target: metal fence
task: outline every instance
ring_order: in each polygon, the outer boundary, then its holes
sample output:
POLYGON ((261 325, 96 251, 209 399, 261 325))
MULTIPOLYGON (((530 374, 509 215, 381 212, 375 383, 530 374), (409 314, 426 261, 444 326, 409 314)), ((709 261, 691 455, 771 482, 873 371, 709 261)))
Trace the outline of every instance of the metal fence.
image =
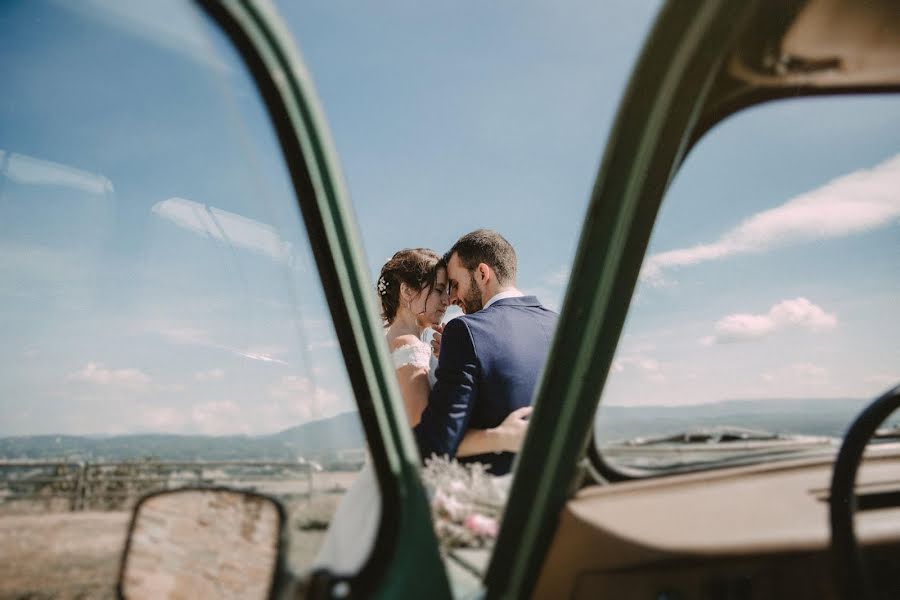
POLYGON ((128 510, 139 497, 152 491, 189 486, 216 486, 221 485, 271 494, 288 501, 312 497, 314 490, 314 469, 311 464, 297 461, 178 461, 89 462, 30 460, 0 460, 0 507, 38 506, 43 510, 128 510))

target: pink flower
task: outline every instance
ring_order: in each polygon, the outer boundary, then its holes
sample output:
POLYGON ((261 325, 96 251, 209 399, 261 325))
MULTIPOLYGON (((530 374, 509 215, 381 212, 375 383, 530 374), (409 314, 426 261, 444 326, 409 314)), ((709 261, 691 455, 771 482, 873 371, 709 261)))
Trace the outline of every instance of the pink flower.
POLYGON ((434 508, 440 513, 445 514, 452 519, 458 521, 461 517, 464 511, 464 508, 460 502, 453 497, 438 491, 435 495, 432 502, 434 508))
POLYGON ((476 513, 472 513, 466 517, 463 524, 465 528, 469 530, 476 535, 496 538, 498 531, 498 524, 495 519, 487 516, 476 513))

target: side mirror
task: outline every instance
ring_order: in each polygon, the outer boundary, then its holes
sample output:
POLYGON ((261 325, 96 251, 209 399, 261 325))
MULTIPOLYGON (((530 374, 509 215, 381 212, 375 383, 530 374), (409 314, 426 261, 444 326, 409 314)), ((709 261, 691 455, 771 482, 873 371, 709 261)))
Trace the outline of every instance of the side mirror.
POLYGON ((145 496, 135 507, 123 558, 119 582, 119 594, 125 598, 234 598, 263 599, 271 597, 277 584, 284 576, 282 571, 284 510, 276 500, 255 493, 217 488, 166 491, 145 496))

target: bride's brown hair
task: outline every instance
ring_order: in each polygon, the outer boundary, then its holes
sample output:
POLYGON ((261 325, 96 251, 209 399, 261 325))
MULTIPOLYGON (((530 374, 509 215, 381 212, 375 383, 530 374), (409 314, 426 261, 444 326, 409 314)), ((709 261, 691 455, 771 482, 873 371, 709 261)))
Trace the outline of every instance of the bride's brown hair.
POLYGON ((397 252, 384 265, 381 270, 377 285, 377 289, 382 309, 382 318, 387 326, 393 323, 400 305, 400 284, 404 283, 410 288, 418 292, 426 289, 431 290, 435 283, 438 268, 443 266, 440 256, 432 250, 427 248, 402 249, 397 252))

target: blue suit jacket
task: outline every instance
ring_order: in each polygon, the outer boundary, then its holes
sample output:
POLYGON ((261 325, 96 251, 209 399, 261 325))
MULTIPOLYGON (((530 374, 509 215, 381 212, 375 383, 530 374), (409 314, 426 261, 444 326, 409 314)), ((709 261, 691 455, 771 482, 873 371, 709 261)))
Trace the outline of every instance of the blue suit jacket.
MULTIPOLYGON (((434 454, 454 457, 467 428, 484 429, 498 426, 509 413, 518 408, 531 404, 536 385, 548 354, 558 315, 542 306, 534 296, 500 299, 483 310, 451 320, 445 326, 435 384, 430 394, 428 405, 414 431, 421 455, 425 458, 434 454)), ((459 462, 480 462, 487 465, 492 474, 501 475, 510 471, 514 454, 505 452, 461 458, 459 462)))

